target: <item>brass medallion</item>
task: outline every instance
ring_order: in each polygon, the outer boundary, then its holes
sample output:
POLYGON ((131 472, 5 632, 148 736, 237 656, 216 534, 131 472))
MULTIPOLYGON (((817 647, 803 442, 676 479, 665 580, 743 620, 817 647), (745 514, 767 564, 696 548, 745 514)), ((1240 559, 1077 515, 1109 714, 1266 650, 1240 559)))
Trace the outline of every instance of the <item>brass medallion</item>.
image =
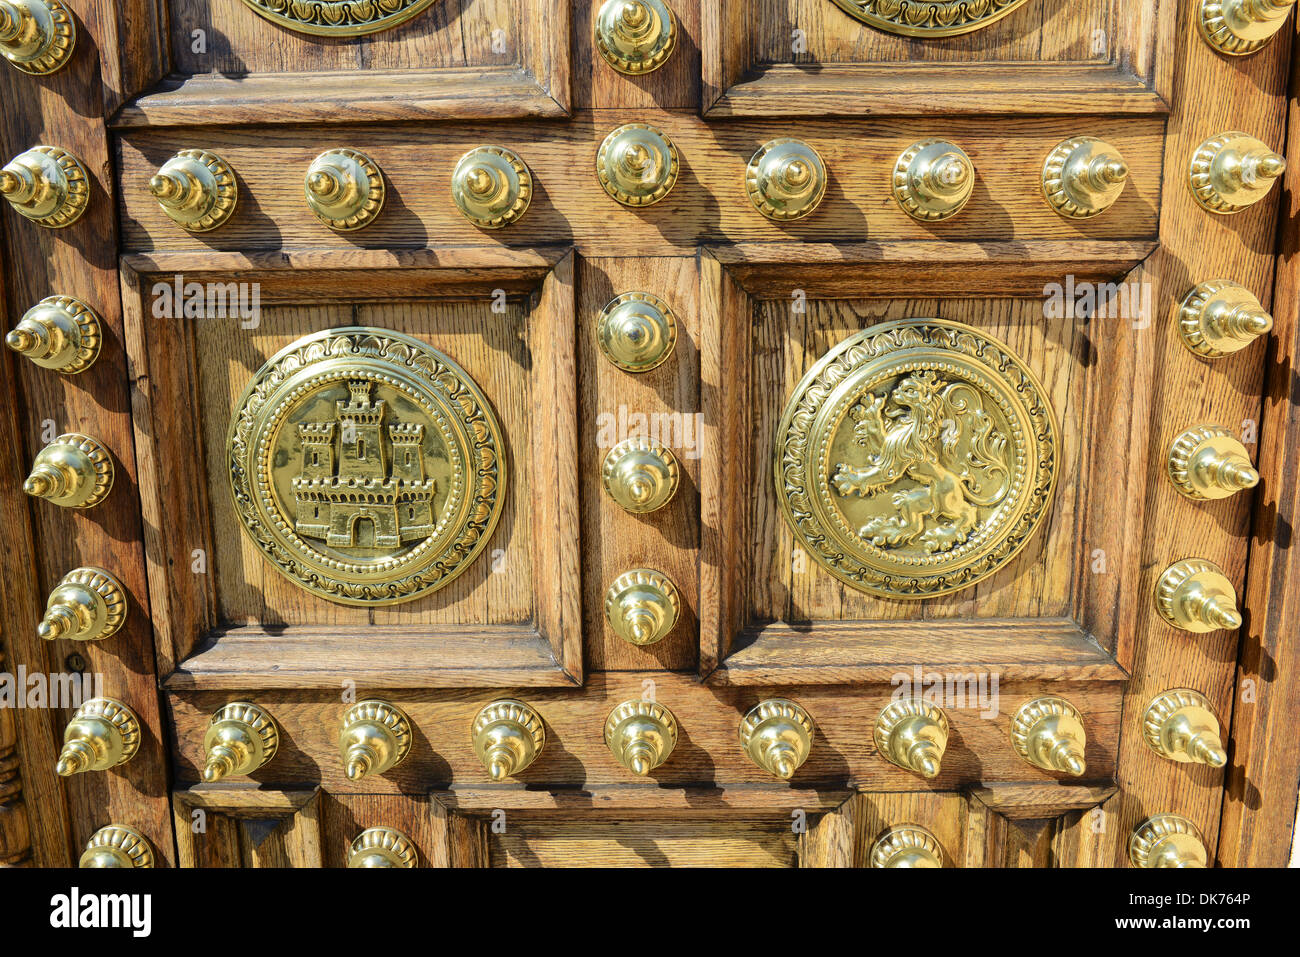
POLYGON ((928 38, 953 36, 980 29, 1009 14, 1026 2, 1026 0, 831 0, 855 18, 875 28, 900 35, 928 38))
POLYGON ((236 405, 228 437, 229 466, 235 506, 246 531, 273 566, 310 593, 354 606, 407 602, 442 587, 466 569, 486 543, 502 512, 507 477, 502 432, 489 403, 469 376, 448 357, 416 339, 383 329, 351 327, 325 330, 294 342, 262 366, 236 405))
POLYGON ((246 5, 261 16, 281 26, 306 34, 330 37, 351 37, 367 35, 395 27, 413 18, 432 4, 436 0, 308 0, 242 0, 246 5))
POLYGON ((837 577, 859 590, 891 598, 923 598, 958 591, 997 571, 1023 548, 1047 513, 1059 466, 1059 428, 1044 390, 1028 367, 1003 344, 972 327, 933 318, 882 323, 847 338, 817 362, 794 390, 777 432, 774 459, 778 496, 799 545, 837 577))

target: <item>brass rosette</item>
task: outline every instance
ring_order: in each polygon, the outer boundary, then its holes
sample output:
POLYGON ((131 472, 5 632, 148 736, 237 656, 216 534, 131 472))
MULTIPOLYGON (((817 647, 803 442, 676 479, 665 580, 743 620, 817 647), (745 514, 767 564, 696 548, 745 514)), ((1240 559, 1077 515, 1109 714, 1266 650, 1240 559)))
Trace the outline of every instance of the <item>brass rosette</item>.
POLYGON ((246 5, 262 17, 280 26, 309 35, 340 38, 364 36, 396 27, 415 17, 433 4, 436 0, 310 0, 242 0, 246 5))
POLYGON ((933 0, 929 2, 902 2, 898 0, 831 0, 838 6, 855 18, 877 29, 905 36, 925 38, 937 38, 953 36, 978 30, 1006 16, 1024 4, 1027 0, 933 0))
POLYGON ((12 0, 10 14, 6 17, 0 17, 0 21, 6 21, 8 28, 1 33, 6 39, 0 40, 0 53, 17 69, 30 75, 45 76, 57 72, 68 63, 75 49, 77 36, 75 21, 64 4, 58 0, 12 0))
POLYGON ((154 868, 155 856, 152 847, 141 831, 129 825, 109 825, 98 829, 88 842, 79 860, 79 868, 154 868))

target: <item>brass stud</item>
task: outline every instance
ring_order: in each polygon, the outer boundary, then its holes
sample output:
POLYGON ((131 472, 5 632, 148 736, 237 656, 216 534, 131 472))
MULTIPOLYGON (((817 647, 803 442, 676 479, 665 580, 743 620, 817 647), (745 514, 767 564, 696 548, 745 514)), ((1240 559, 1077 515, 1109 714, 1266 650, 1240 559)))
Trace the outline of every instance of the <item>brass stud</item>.
POLYGON ((604 307, 597 322, 596 334, 601 350, 610 361, 625 371, 636 373, 648 372, 663 363, 673 351, 677 334, 676 318, 667 303, 653 294, 641 292, 630 292, 619 295, 604 307))
POLYGON ((1193 558, 1179 561, 1167 567, 1157 581, 1154 594, 1156 608, 1161 617, 1172 627, 1195 633, 1206 633, 1217 630, 1235 630, 1241 627, 1242 619, 1236 605, 1235 589, 1220 567, 1204 559, 1193 558))
POLYGON ((13 330, 6 335, 5 344, 13 351, 28 358, 38 366, 68 374, 82 373, 93 364, 99 355, 102 341, 102 321, 95 311, 78 299, 61 296, 51 296, 29 309, 13 330))
POLYGON ((1220 727, 1207 698, 1199 692, 1188 689, 1174 689, 1159 694, 1148 704, 1143 721, 1144 739, 1149 748, 1161 755, 1177 762, 1205 764, 1215 768, 1223 767, 1228 759, 1220 737, 1220 727))
POLYGON ((149 189, 165 213, 178 225, 190 232, 207 232, 222 226, 233 214, 238 202, 238 188, 233 169, 217 154, 201 149, 184 149, 168 160, 150 180, 149 189))
POLYGON ((401 709, 383 700, 371 699, 356 703, 348 709, 342 717, 339 741, 340 754, 347 778, 355 784, 369 774, 383 774, 404 760, 412 746, 412 731, 408 717, 401 709))
POLYGON ((1197 426, 1183 431, 1172 442, 1167 459, 1167 472, 1175 488, 1186 497, 1196 500, 1221 499, 1257 485, 1261 477, 1251 464, 1247 450, 1229 429, 1218 426, 1197 426))
POLYGON ((969 157, 959 146, 938 138, 919 141, 908 147, 897 160, 892 176, 893 194, 900 207, 916 220, 927 222, 944 221, 959 213, 969 201, 975 182, 975 168, 969 157))
POLYGON ((609 587, 605 599, 605 613, 608 624, 617 636, 633 645, 644 646, 658 642, 670 632, 678 620, 680 605, 680 596, 676 587, 668 577, 653 569, 641 568, 622 573, 609 587))
POLYGON ((212 715, 204 737, 205 764, 201 776, 206 783, 213 783, 233 775, 249 775, 270 761, 278 751, 279 733, 275 721, 265 709, 249 702, 238 701, 227 704, 212 715))
POLYGON ((1181 338, 1185 345, 1195 353, 1206 358, 1219 358, 1241 350, 1273 329, 1274 320, 1255 296, 1241 284, 1228 280, 1210 280, 1201 283, 1188 292, 1181 303, 1178 319, 1181 338))
POLYGON ((1155 815, 1143 822, 1132 834, 1129 845, 1129 860, 1135 868, 1203 868, 1207 866, 1208 857, 1201 834, 1197 828, 1188 818, 1175 814, 1164 813, 1155 815))
POLYGON ((19 70, 32 75, 50 75, 64 67, 71 58, 76 42, 76 29, 74 20, 61 0, 0 0, 0 54, 19 70))
POLYGON ((21 154, 0 170, 0 192, 17 212, 40 225, 50 228, 65 228, 80 219, 88 207, 90 195, 90 177, 82 161, 70 152, 53 146, 35 146, 21 154))
POLYGON ((890 828, 878 838, 871 849, 869 865, 873 868, 943 868, 943 850, 936 837, 926 828, 911 823, 890 828))
POLYGON ((531 765, 544 748, 546 736, 543 722, 536 710, 522 701, 511 699, 499 699, 483 707, 476 716, 471 729, 471 743, 476 754, 494 782, 521 772, 531 765))
POLYGON ((596 165, 598 178, 605 191, 621 204, 633 207, 649 206, 662 200, 674 188, 679 172, 678 150, 662 130, 646 124, 632 123, 618 127, 607 135, 599 148, 596 165))
POLYGON ((874 729, 875 747, 882 757, 899 767, 928 779, 936 777, 940 772, 949 732, 948 720, 943 710, 918 698, 896 700, 879 712, 874 729))
POLYGON ((37 628, 38 636, 48 640, 60 639, 84 641, 102 640, 115 634, 125 622, 127 614, 126 592, 121 583, 109 572, 93 567, 81 567, 67 573, 49 596, 44 616, 37 628))
POLYGON ((807 711, 795 702, 785 698, 773 698, 762 701, 748 712, 740 723, 739 738, 742 749, 756 766, 784 780, 789 780, 809 756, 814 732, 813 721, 807 711))
POLYGON ((605 490, 618 505, 627 511, 640 514, 652 512, 664 506, 672 499, 679 482, 679 470, 676 458, 668 448, 645 436, 634 436, 617 444, 606 454, 602 468, 602 477, 605 490))
POLYGON ((604 742, 619 763, 637 775, 644 776, 667 760, 676 745, 678 734, 677 722, 671 711, 656 702, 634 699, 622 703, 611 711, 604 726, 604 742))
POLYGON ((796 139, 781 138, 768 141, 753 155, 746 169, 745 184, 749 200, 762 215, 774 221, 794 221, 810 215, 824 199, 828 181, 827 169, 819 153, 810 146, 796 139))
POLYGON ((669 59, 677 45, 677 24, 671 11, 662 0, 605 0, 596 15, 595 34, 597 49, 608 64, 618 72, 630 75, 644 74, 658 69, 669 59))
POLYGON ((462 215, 476 226, 486 229, 502 228, 519 220, 529 208, 533 194, 533 180, 527 165, 515 152, 500 146, 482 146, 469 151, 460 158, 452 174, 452 198, 462 215))
POLYGON ((1232 131, 1219 134, 1202 142, 1193 153, 1189 166, 1189 184, 1196 201, 1211 213, 1229 215, 1241 212, 1267 195, 1275 181, 1286 171, 1286 160, 1261 141, 1242 132, 1232 131))
POLYGON ((347 868, 413 868, 417 866, 418 855, 414 844, 408 836, 394 828, 382 826, 367 828, 351 843, 347 857, 347 868))
POLYGON ((1065 218, 1086 219, 1098 215, 1111 207, 1119 198, 1129 178, 1129 168, 1118 151, 1098 138, 1086 136, 1068 138, 1053 149, 1045 162, 1042 174, 1043 193, 1052 209, 1065 218))
POLYGON ((142 832, 132 826, 112 824, 99 829, 92 836, 79 860, 79 868, 153 868, 155 864, 154 851, 142 832))
POLYGON ((304 186, 307 205, 315 216, 327 227, 338 232, 356 231, 372 223, 378 216, 384 204, 386 189, 382 170, 368 155, 358 150, 338 148, 326 151, 315 158, 307 170, 304 186))
POLYGON ((1296 0, 1199 0, 1197 22, 1201 37, 1220 53, 1237 56, 1255 53, 1269 42, 1282 28, 1296 0))
POLYGON ((1086 736, 1080 713, 1069 701, 1055 696, 1043 696, 1027 702, 1018 709, 1011 722, 1010 737, 1013 748, 1024 760, 1038 768, 1079 777, 1086 772, 1085 752, 1086 736))
POLYGON ((99 440, 80 433, 67 433, 57 437, 37 454, 30 474, 24 484, 24 491, 31 496, 43 498, 63 507, 88 508, 97 504, 107 496, 113 486, 114 470, 111 456, 99 440))
POLYGON ((56 766, 56 772, 61 776, 68 777, 78 773, 110 769, 127 762, 138 752, 141 738, 141 729, 139 720, 129 707, 117 700, 106 698, 94 698, 83 703, 65 729, 63 746, 56 766))

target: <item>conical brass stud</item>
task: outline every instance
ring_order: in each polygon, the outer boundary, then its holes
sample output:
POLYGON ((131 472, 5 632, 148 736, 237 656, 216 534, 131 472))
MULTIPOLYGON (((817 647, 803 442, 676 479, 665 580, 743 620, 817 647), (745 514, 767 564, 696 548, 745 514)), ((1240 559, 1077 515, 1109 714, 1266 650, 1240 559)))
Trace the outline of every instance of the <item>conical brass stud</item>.
POLYGON ((154 851, 145 836, 137 829, 131 826, 114 824, 101 828, 92 836, 79 860, 79 868, 152 868, 155 864, 154 851))
POLYGON ((1274 319, 1262 306, 1258 299, 1240 284, 1229 280, 1210 280, 1197 285, 1183 298, 1178 317, 1180 335, 1184 344, 1196 354, 1206 358, 1219 358, 1241 350, 1273 329, 1274 319))
POLYGON ((680 598, 677 588, 668 577, 652 569, 642 568, 628 571, 616 578, 606 592, 605 613, 608 624, 618 637, 632 644, 642 646, 658 642, 672 630, 679 618, 680 598))
POLYGON ((1286 170, 1286 160, 1261 141, 1241 132, 1232 131, 1219 134, 1204 141, 1194 152, 1189 165, 1189 184, 1197 203, 1210 212, 1226 215, 1239 213, 1266 196, 1274 183, 1286 170))
POLYGON ((783 138, 767 142, 753 155, 747 167, 745 181, 748 199, 761 214, 774 221, 791 221, 800 219, 812 213, 824 199, 828 181, 827 169, 819 153, 806 143, 795 139, 783 138))
POLYGON ((7 347, 42 367, 68 374, 80 373, 91 366, 99 355, 102 338, 100 317, 88 306, 74 298, 52 295, 28 310, 13 330, 8 333, 5 340, 7 347))
POLYGON ((38 636, 48 640, 60 639, 83 641, 103 640, 116 633, 127 619, 127 596, 122 584, 109 572, 93 567, 81 567, 67 573, 49 596, 45 613, 37 628, 38 636))
POLYGON ((545 730, 541 717, 532 707, 521 701, 513 699, 499 699, 488 704, 477 714, 471 729, 471 743, 476 754, 493 781, 501 781, 526 769, 543 750, 545 743, 545 730))
POLYGON ((813 720, 806 710, 790 699, 772 698, 761 702, 749 711, 739 724, 740 745, 752 762, 760 768, 784 780, 789 780, 809 756, 814 732, 813 720))
POLYGON ((618 296, 604 307, 597 322, 596 336, 603 353, 614 364, 625 371, 636 373, 648 372, 663 363, 673 351, 677 334, 676 318, 667 303, 653 294, 641 292, 629 292, 618 296))
POLYGON ((355 783, 370 774, 382 774, 399 764, 409 753, 412 742, 411 726, 407 715, 399 708, 383 700, 369 699, 358 703, 349 708, 342 717, 339 741, 340 756, 348 779, 355 783))
POLYGON ((304 187, 307 204, 314 215, 327 227, 338 232, 349 232, 364 228, 376 219, 383 207, 386 191, 383 174, 378 165, 366 154, 356 149, 330 149, 315 158, 307 170, 304 187))
POLYGON ((141 738, 140 724, 135 714, 125 704, 110 698, 96 698, 85 702, 75 713, 65 730, 63 746, 56 767, 57 774, 65 777, 84 772, 105 770, 126 763, 138 752, 141 738))
POLYGON ((61 0, 0 0, 0 53, 20 71, 34 75, 48 75, 57 72, 68 62, 75 48, 76 38, 75 22, 61 0))
POLYGON ((1167 461, 1168 473, 1175 488, 1186 497, 1197 500, 1220 499, 1257 485, 1261 477, 1251 464, 1247 450, 1228 429, 1217 426, 1196 426, 1179 434, 1171 445, 1167 461))
POLYGON ((107 496, 113 485, 114 471, 112 459, 107 450, 98 440, 80 433, 68 433, 59 436, 36 455, 32 470, 23 487, 27 494, 45 499, 63 507, 88 508, 97 504, 107 496))
POLYGON ((222 226, 234 213, 238 199, 238 186, 233 170, 220 156, 207 150, 184 149, 168 160, 150 180, 149 189, 165 213, 178 225, 190 232, 206 232, 222 226))
POLYGON ((0 170, 0 194, 23 216, 47 228, 61 228, 69 226, 81 218, 90 202, 90 179, 83 162, 67 150, 43 145, 27 150, 0 170))
POLYGON ((658 442, 644 436, 633 436, 610 449, 603 462, 602 475, 604 487, 609 496, 622 508, 632 513, 648 513, 664 507, 672 498, 679 484, 679 471, 677 459, 669 449, 658 442))
POLYGON ((899 767, 929 779, 936 777, 940 772, 949 732, 948 720, 943 710, 918 698, 908 698, 895 701, 882 710, 878 716, 874 730, 875 746, 882 757, 899 767))
POLYGON ((902 153, 896 163, 892 178, 893 194, 900 207, 915 219, 927 222, 936 222, 949 219, 961 211, 970 199, 975 184, 975 168, 969 156, 957 145, 941 139, 927 139, 915 143, 902 153))
POLYGON ((1263 47, 1281 30, 1296 0, 1199 0, 1197 22, 1201 37, 1220 53, 1239 56, 1254 53, 1263 47))
POLYGON ((1146 744, 1155 752, 1176 762, 1205 764, 1218 769, 1226 764, 1227 756, 1220 737, 1220 727, 1207 699, 1201 693, 1188 689, 1174 689, 1158 695, 1149 703, 1144 716, 1143 728, 1146 744))
POLYGON ((1180 815, 1166 813, 1155 815, 1143 822, 1132 834, 1129 845, 1129 860, 1135 868, 1203 868, 1207 866, 1208 855, 1200 832, 1190 820, 1180 815))
POLYGON ((278 750, 279 736, 277 725, 269 713, 259 706, 248 702, 238 701, 227 704, 212 715, 204 739, 205 763, 201 776, 205 782, 212 783, 234 775, 251 774, 271 760, 278 750))
POLYGON ((1242 619, 1236 605, 1235 589, 1220 567, 1204 559, 1193 558, 1179 561, 1166 568, 1157 581, 1154 594, 1156 608, 1162 618, 1172 627, 1195 633, 1205 633, 1217 630, 1235 630, 1241 627, 1242 619))
POLYGON ((656 702, 641 700, 628 700, 617 706, 609 715, 604 727, 604 741, 616 760, 635 774, 643 776, 664 763, 675 747, 678 736, 677 722, 671 711, 656 702))
POLYGON ((597 49, 608 64, 621 74, 635 75, 652 72, 664 64, 676 48, 678 30, 674 16, 663 0, 605 0, 596 15, 595 34, 597 49))
POLYGON ((485 229, 503 228, 519 220, 529 208, 533 193, 533 180, 527 165, 515 152, 500 146, 483 146, 469 151, 460 158, 452 174, 452 198, 460 211, 472 224, 485 229))
POLYGON ((1013 748, 1025 761, 1041 769, 1081 777, 1086 771, 1085 753, 1086 737, 1080 713, 1071 703, 1057 696, 1043 696, 1027 702, 1018 709, 1011 722, 1010 737, 1013 748))
POLYGON ((906 824, 890 828, 879 837, 871 849, 870 866, 874 868, 942 868, 944 856, 942 848, 937 839, 929 830, 918 825, 906 824))
POLYGON ((1068 138, 1053 149, 1045 162, 1042 175, 1043 192, 1050 206, 1062 217, 1085 220, 1098 215, 1111 207, 1121 195, 1129 177, 1129 168, 1117 149, 1090 135, 1068 138))
POLYGON ((418 855, 414 844, 404 833, 394 828, 382 826, 367 828, 350 844, 346 864, 350 868, 413 868, 417 866, 418 855))
POLYGON ((672 189, 678 179, 679 161, 677 149, 662 130, 646 124, 632 123, 616 128, 607 135, 598 151, 596 167, 599 181, 606 192, 621 204, 634 207, 649 206, 662 200, 672 189))

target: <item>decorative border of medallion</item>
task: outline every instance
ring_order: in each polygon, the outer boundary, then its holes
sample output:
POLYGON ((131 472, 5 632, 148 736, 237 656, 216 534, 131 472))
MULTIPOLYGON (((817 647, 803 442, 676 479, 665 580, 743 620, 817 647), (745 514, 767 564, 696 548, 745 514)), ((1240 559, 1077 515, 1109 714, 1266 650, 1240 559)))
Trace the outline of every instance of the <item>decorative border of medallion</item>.
POLYGON ((875 28, 899 35, 927 38, 949 37, 978 30, 1008 15, 1024 4, 1027 0, 831 0, 851 16, 875 28))
POLYGON ((280 26, 302 33, 319 36, 336 37, 358 37, 397 27, 414 17, 433 4, 436 0, 309 0, 242 0, 245 4, 259 15, 280 26))

